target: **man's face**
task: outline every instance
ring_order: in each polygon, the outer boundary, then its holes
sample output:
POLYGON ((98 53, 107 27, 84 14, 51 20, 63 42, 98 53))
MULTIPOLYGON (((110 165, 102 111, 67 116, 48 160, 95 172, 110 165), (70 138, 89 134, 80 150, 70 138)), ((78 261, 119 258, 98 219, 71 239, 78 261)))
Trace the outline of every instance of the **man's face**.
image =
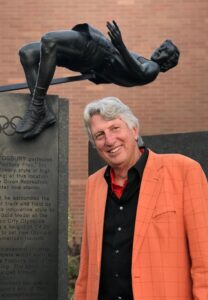
POLYGON ((154 51, 151 57, 152 60, 160 64, 161 64, 169 60, 170 57, 174 54, 175 50, 174 46, 170 43, 166 41, 161 45, 161 46, 154 51))
POLYGON ((95 143, 96 148, 99 154, 105 161, 109 165, 114 169, 119 168, 125 168, 129 169, 132 165, 133 166, 138 158, 138 152, 139 152, 136 140, 138 137, 138 128, 129 129, 129 128, 125 122, 119 118, 111 120, 104 120, 99 114, 95 114, 97 115, 92 116, 90 123, 91 132, 95 143))

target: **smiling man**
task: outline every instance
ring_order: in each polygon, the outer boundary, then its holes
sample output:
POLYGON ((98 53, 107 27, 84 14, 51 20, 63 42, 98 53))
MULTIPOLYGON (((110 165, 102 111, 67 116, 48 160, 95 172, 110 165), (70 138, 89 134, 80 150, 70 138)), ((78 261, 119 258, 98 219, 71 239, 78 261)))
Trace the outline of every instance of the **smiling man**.
POLYGON ((116 177, 127 179, 127 173, 131 166, 133 166, 140 156, 140 152, 135 142, 138 137, 138 128, 135 127, 130 129, 124 121, 119 118, 113 120, 105 121, 101 115, 93 115, 90 122, 91 130, 92 135, 96 145, 97 150, 100 155, 113 169, 116 177))
POLYGON ((139 124, 138 120, 127 106, 115 97, 109 97, 86 105, 84 113, 84 120, 90 141, 95 147, 102 158, 106 161, 107 165, 88 178, 87 184, 85 213, 79 276, 76 283, 74 300, 174 300, 203 300, 208 299, 208 198, 207 180, 199 164, 188 157, 177 154, 167 154, 159 155, 144 147, 138 149, 139 124))

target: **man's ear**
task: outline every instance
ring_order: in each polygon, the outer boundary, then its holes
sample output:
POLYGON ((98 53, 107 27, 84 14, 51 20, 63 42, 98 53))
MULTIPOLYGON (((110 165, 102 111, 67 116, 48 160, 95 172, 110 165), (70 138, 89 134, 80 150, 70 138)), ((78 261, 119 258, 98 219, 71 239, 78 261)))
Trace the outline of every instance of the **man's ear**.
POLYGON ((131 130, 133 130, 133 132, 135 140, 138 140, 139 132, 139 128, 138 127, 135 127, 131 130))

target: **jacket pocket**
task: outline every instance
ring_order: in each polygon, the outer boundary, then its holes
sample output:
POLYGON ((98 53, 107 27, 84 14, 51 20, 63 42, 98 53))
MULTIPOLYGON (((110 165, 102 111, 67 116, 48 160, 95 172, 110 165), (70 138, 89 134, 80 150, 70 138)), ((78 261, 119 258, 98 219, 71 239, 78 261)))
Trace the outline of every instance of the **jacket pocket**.
POLYGON ((174 208, 170 207, 166 207, 162 208, 156 209, 153 211, 152 220, 157 222, 158 221, 165 219, 167 219, 174 218, 176 215, 176 210, 174 208))

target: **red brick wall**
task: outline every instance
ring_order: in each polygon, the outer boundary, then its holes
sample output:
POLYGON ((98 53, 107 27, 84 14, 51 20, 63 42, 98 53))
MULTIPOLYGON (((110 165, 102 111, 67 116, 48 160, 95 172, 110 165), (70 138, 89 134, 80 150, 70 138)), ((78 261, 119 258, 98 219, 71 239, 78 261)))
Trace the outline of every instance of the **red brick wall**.
MULTIPOLYGON (((49 89, 49 94, 57 94, 61 97, 68 98, 70 102, 69 165, 69 201, 76 234, 80 237, 83 217, 84 189, 87 172, 87 141, 81 120, 83 108, 89 101, 106 96, 114 95, 130 105, 141 122, 141 133, 145 135, 180 132, 203 131, 208 129, 208 105, 207 70, 208 60, 207 51, 208 21, 207 16, 208 2, 203 0, 178 0, 172 1, 156 0, 90 0, 86 1, 80 0, 73 1, 65 0, 22 0, 20 1, 1 1, 0 12, 0 85, 15 83, 24 81, 24 76, 18 59, 18 49, 25 43, 38 40, 44 32, 70 28, 74 25, 81 22, 88 22, 105 33, 107 32, 105 25, 106 21, 114 19, 118 22, 123 34, 123 38, 129 49, 149 57, 153 49, 159 45, 166 38, 172 39, 179 47, 181 51, 180 64, 174 69, 165 74, 161 74, 155 82, 147 86, 132 88, 124 88, 112 85, 103 85, 97 86, 87 81, 56 86, 49 89)), ((68 76, 73 73, 63 69, 58 69, 55 76, 68 76)))

